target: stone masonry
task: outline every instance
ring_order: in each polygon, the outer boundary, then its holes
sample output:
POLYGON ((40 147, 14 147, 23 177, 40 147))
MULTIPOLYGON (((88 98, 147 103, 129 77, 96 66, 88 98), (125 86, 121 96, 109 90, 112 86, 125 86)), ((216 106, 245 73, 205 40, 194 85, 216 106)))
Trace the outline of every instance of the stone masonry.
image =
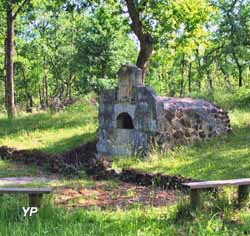
POLYGON ((165 150, 181 144, 189 144, 209 139, 221 134, 227 134, 231 129, 228 114, 220 108, 206 101, 197 99, 185 98, 173 98, 157 96, 152 89, 143 85, 141 69, 135 66, 129 65, 123 65, 118 73, 118 88, 113 90, 107 90, 103 91, 100 97, 99 116, 99 130, 97 147, 98 155, 102 157, 115 156, 138 155, 144 154, 149 150, 151 146, 157 144, 161 148, 165 150))

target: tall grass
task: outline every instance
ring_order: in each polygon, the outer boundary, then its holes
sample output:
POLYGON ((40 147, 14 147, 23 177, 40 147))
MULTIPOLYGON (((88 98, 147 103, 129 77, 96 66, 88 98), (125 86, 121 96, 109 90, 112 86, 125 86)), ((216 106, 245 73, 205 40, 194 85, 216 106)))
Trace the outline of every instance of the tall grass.
POLYGON ((170 207, 154 208, 134 208, 125 211, 118 209, 113 211, 109 210, 102 211, 101 209, 87 210, 81 209, 69 210, 61 208, 56 208, 48 204, 39 210, 38 214, 28 217, 23 217, 22 207, 27 205, 25 198, 15 198, 1 197, 0 209, 0 236, 55 236, 59 235, 64 236, 78 236, 82 235, 105 236, 132 236, 136 235, 149 236, 175 236, 184 235, 217 236, 248 235, 250 232, 249 227, 250 213, 244 210, 240 211, 218 205, 217 209, 209 207, 205 214, 204 211, 191 212, 188 216, 185 212, 189 209, 183 205, 170 207))

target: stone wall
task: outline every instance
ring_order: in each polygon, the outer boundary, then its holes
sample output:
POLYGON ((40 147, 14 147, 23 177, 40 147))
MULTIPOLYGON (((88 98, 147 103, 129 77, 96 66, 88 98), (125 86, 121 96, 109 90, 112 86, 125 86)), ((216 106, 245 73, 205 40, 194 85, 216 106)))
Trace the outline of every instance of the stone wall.
POLYGON ((210 139, 211 138, 221 134, 227 134, 231 129, 229 117, 227 113, 219 107, 212 104, 206 101, 197 99, 185 98, 171 98, 157 97, 158 111, 157 115, 158 125, 158 132, 159 132, 156 136, 157 143, 159 143, 164 149, 170 148, 178 144, 187 144, 210 139))
POLYGON ((124 66, 120 71, 120 77, 117 89, 103 91, 100 97, 99 116, 99 130, 97 148, 98 156, 121 156, 143 154, 149 150, 152 144, 158 144, 163 149, 168 149, 180 144, 187 144, 205 140, 221 134, 225 134, 231 130, 230 125, 230 121, 227 113, 218 107, 206 101, 187 98, 176 98, 160 97, 156 95, 152 89, 142 85, 140 77, 141 73, 140 69, 134 66, 124 66), (127 89, 123 87, 130 86, 127 89))

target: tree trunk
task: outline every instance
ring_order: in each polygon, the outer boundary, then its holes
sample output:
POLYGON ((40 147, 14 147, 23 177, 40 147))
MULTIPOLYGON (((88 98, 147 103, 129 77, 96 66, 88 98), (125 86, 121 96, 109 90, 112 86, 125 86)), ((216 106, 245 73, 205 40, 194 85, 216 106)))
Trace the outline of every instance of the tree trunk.
POLYGON ((24 86, 25 84, 25 90, 27 101, 26 100, 27 104, 26 111, 28 112, 32 112, 33 108, 33 100, 32 95, 29 91, 28 84, 28 82, 26 78, 25 71, 24 67, 22 66, 21 68, 23 76, 24 86))
POLYGON ((66 94, 64 100, 65 102, 68 98, 70 102, 71 100, 72 102, 72 85, 74 78, 75 80, 75 76, 74 74, 70 72, 68 80, 66 82, 66 94))
POLYGON ((209 56, 208 55, 204 57, 204 62, 206 67, 206 71, 208 86, 208 92, 211 93, 213 92, 213 82, 211 76, 210 66, 211 64, 211 60, 209 60, 209 56))
POLYGON ((185 58, 184 54, 183 54, 181 62, 181 79, 180 92, 180 96, 181 98, 184 94, 184 72, 185 62, 185 58))
POLYGON ((5 73, 4 78, 5 94, 5 105, 6 111, 8 107, 7 103, 8 99, 7 93, 8 95, 7 90, 7 54, 6 56, 7 52, 7 40, 6 37, 4 43, 5 49, 4 47, 5 52, 4 57, 4 69, 5 73))
MULTIPOLYGON (((236 63, 238 70, 239 87, 242 87, 243 81, 243 67, 241 63, 240 62, 239 58, 237 56, 237 50, 236 45, 237 47, 237 42, 234 41, 235 37, 234 39, 235 30, 234 28, 235 24, 229 12, 227 12, 227 17, 229 21, 230 27, 231 25, 230 29, 231 37, 230 36, 231 42, 232 50, 231 48, 232 55, 236 63)), ((237 2, 237 0, 236 0, 233 2, 233 6, 232 4, 231 8, 232 10, 237 2)))
POLYGON ((209 88, 208 86, 209 90, 209 92, 210 94, 213 90, 213 85, 211 76, 210 71, 211 70, 207 69, 207 76, 208 84, 209 88))
MULTIPOLYGON (((48 81, 46 69, 45 62, 44 62, 43 66, 44 74, 42 81, 42 83, 40 87, 39 88, 39 89, 40 106, 42 110, 46 110, 47 109, 49 105, 48 90, 48 81)), ((45 61, 45 57, 44 60, 45 61)))
POLYGON ((192 62, 189 63, 188 76, 188 90, 191 95, 191 85, 192 71, 192 62))
POLYGON ((220 68, 223 74, 223 76, 226 86, 228 90, 231 90, 231 83, 230 82, 228 73, 226 72, 222 65, 221 64, 220 68))
POLYGON ((243 83, 243 70, 241 66, 238 66, 239 80, 239 87, 242 87, 243 83))
POLYGON ((14 97, 14 67, 13 63, 14 47, 14 22, 13 9, 12 0, 7 1, 7 26, 6 47, 6 91, 7 97, 6 95, 7 101, 7 109, 9 119, 14 117, 16 113, 14 97))
POLYGON ((44 93, 44 85, 40 85, 42 86, 39 86, 39 94, 40 108, 43 110, 45 110, 49 107, 45 105, 47 104, 46 103, 44 93))
POLYGON ((202 74, 201 57, 200 59, 199 51, 197 49, 196 53, 197 63, 196 63, 198 66, 198 78, 197 82, 199 91, 201 90, 201 81, 203 77, 202 74))
POLYGON ((153 46, 151 42, 149 41, 144 41, 140 42, 140 51, 138 56, 136 65, 140 68, 142 69, 142 75, 143 83, 146 76, 146 72, 149 64, 150 58, 152 54, 153 50, 153 46))
POLYGON ((238 73, 239 87, 242 87, 243 83, 243 67, 240 62, 238 58, 234 49, 233 48, 232 53, 233 57, 236 63, 238 69, 238 73))
POLYGON ((140 68, 142 69, 143 83, 145 78, 148 66, 153 50, 153 37, 147 32, 146 31, 141 20, 140 15, 139 9, 137 8, 134 0, 125 0, 128 10, 128 12, 132 22, 131 27, 133 31, 137 37, 140 42, 140 50, 137 61, 136 65, 140 68))
POLYGON ((45 104, 43 104, 47 107, 49 106, 49 102, 48 99, 49 101, 48 94, 48 82, 47 75, 46 72, 43 78, 44 82, 43 80, 43 87, 44 101, 45 104))

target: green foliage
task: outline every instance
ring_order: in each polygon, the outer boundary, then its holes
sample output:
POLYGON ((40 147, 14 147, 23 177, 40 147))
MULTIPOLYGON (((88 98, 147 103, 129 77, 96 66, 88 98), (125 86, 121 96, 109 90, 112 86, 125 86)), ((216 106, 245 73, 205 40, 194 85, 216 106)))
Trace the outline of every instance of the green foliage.
MULTIPOLYGON (((128 34, 128 25, 124 24, 124 18, 120 13, 119 5, 114 1, 109 1, 104 4, 98 2, 94 4, 89 1, 82 2, 68 1, 40 1, 36 0, 30 2, 16 19, 15 24, 16 31, 15 38, 15 89, 16 103, 21 107, 29 107, 47 108, 56 96, 63 102, 79 95, 85 94, 91 91, 100 92, 101 89, 113 87, 115 83, 116 73, 121 65, 127 63, 134 63, 137 50, 132 40, 128 34)), ((0 79, 4 80, 5 75, 4 58, 4 51, 5 25, 4 23, 0 33, 0 79)), ((0 11, 1 23, 6 22, 5 17, 4 6, 0 11)), ((0 80, 0 89, 4 88, 4 84, 0 80)), ((21 0, 15 7, 20 5, 21 0)), ((1 102, 5 97, 1 97, 1 102)))
POLYGON ((221 107, 226 110, 242 109, 244 110, 249 108, 250 103, 250 99, 249 88, 247 87, 243 87, 241 88, 229 91, 227 89, 223 88, 217 90, 212 93, 206 92, 201 93, 197 92, 197 93, 194 92, 190 94, 191 97, 196 98, 203 99, 211 102, 221 107))
POLYGON ((111 3, 97 7, 92 15, 87 19, 87 23, 78 30, 76 40, 77 53, 76 54, 75 65, 78 69, 80 73, 79 85, 82 90, 82 94, 92 90, 98 93, 105 88, 113 87, 118 69, 119 69, 122 64, 130 64, 135 63, 136 49, 132 41, 127 34, 128 26, 123 24, 123 18, 117 10, 118 5, 111 2, 111 3))
POLYGON ((222 89, 230 91, 237 90, 239 86, 249 87, 249 50, 248 35, 250 18, 248 13, 246 14, 248 7, 248 1, 210 1, 209 3, 205 1, 176 1, 171 9, 175 12, 175 16, 170 18, 177 22, 174 26, 171 36, 159 48, 153 55, 149 68, 149 72, 146 83, 153 86, 163 95, 176 96, 190 96, 194 93, 205 94, 210 94, 218 92, 222 89))
MULTIPOLYGON (((138 44, 131 33, 129 26, 130 22, 123 1, 110 0, 106 1, 82 1, 60 0, 56 1, 32 0, 23 9, 15 21, 15 88, 16 102, 21 109, 30 107, 45 108, 51 105, 53 99, 58 98, 63 102, 91 91, 99 92, 105 88, 110 88, 116 86, 116 73, 121 65, 127 63, 135 63, 136 55, 138 51, 138 44)), ((177 96, 193 96, 193 94, 205 94, 211 97, 223 90, 233 91, 236 96, 239 83, 248 89, 250 83, 249 78, 249 31, 250 21, 248 0, 235 1, 191 0, 163 1, 135 1, 145 30, 153 36, 154 44, 154 50, 145 83, 152 86, 162 95, 177 96)), ((0 5, 0 105, 4 108, 4 80, 5 76, 4 55, 4 43, 6 27, 6 9, 3 1, 0 5)), ((21 4, 21 0, 14 5, 15 11, 21 4)))
MULTIPOLYGON (((131 167, 152 172, 160 172, 168 174, 178 174, 199 179, 221 179, 249 177, 250 165, 249 158, 250 86, 249 73, 249 37, 250 17, 249 1, 245 0, 234 1, 224 0, 215 1, 187 0, 168 1, 138 0, 135 5, 144 13, 140 16, 146 31, 151 32, 154 39, 155 49, 152 58, 146 83, 154 87, 159 94, 173 96, 188 96, 210 100, 228 110, 232 121, 233 133, 228 137, 217 138, 204 144, 199 144, 188 147, 180 147, 168 153, 160 153, 156 150, 148 159, 143 161, 132 158, 127 160, 117 159, 113 164, 116 168, 131 167), (237 88, 242 75, 243 88, 237 88)), ((43 0, 32 0, 15 19, 15 86, 16 102, 19 106, 45 108, 57 97, 62 101, 73 100, 73 98, 91 91, 99 93, 102 89, 116 86, 116 73, 122 63, 135 63, 138 46, 130 33, 127 14, 122 1, 109 0, 105 1, 97 0, 84 1, 64 0, 49 1, 43 0)), ((141 205, 128 210, 102 210, 98 209, 86 210, 79 209, 72 211, 47 204, 39 212, 37 216, 30 218, 23 218, 21 207, 27 205, 27 196, 0 196, 0 236, 13 235, 17 236, 34 235, 141 235, 231 235, 249 235, 249 209, 236 210, 232 202, 235 190, 230 189, 222 195, 223 200, 217 202, 205 195, 205 207, 199 212, 191 212, 186 203, 165 207, 144 209, 141 205)), ((6 145, 18 148, 30 149, 37 148, 47 152, 58 153, 95 138, 97 127, 97 101, 93 95, 85 97, 73 105, 58 113, 51 110, 30 114, 20 113, 16 119, 9 121, 4 114, 4 85, 5 73, 4 42, 6 35, 6 1, 0 1, 0 145, 6 145)), ((0 161, 0 177, 12 176, 35 175, 40 174, 38 169, 19 166, 9 162, 0 161)), ((78 187, 94 183, 83 175, 82 180, 77 183, 78 187)), ((60 180, 61 185, 76 185, 73 181, 60 180)), ((14 11, 21 5, 22 1, 14 1, 14 11)))

